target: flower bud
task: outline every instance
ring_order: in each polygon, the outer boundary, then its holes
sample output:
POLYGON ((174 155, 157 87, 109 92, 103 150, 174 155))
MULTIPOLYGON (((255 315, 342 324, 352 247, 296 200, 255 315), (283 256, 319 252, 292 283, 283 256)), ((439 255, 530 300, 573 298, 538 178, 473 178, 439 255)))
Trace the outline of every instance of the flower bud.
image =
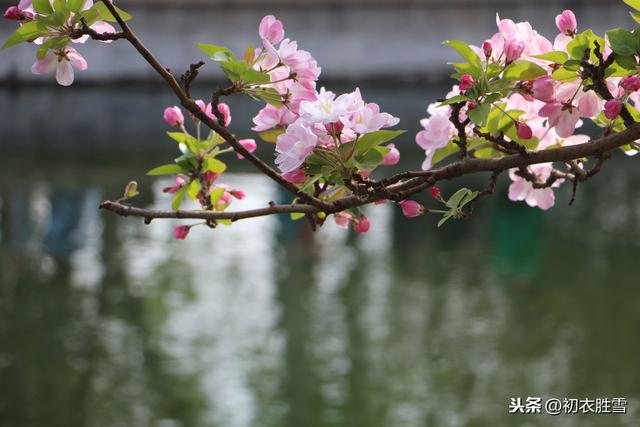
POLYGON ((223 115, 224 119, 224 126, 227 127, 230 125, 231 121, 231 114, 230 109, 228 105, 224 103, 219 103, 217 107, 219 113, 223 115))
POLYGON ((209 186, 214 182, 217 180, 220 175, 221 174, 210 171, 206 171, 202 174, 202 178, 204 182, 207 186, 209 186))
POLYGON ((344 124, 340 121, 335 121, 337 122, 330 123, 326 123, 325 126, 326 131, 332 136, 337 137, 341 135, 342 131, 344 128, 344 124))
POLYGON ((570 10, 564 10, 561 14, 557 15, 555 20, 557 28, 560 32, 569 36, 575 36, 577 29, 577 21, 574 13, 570 10))
MULTIPOLYGON (((242 139, 237 142, 241 145, 250 153, 252 153, 257 149, 257 145, 254 139, 242 139)), ((237 158, 241 160, 245 157, 238 153, 235 154, 237 154, 237 158)))
POLYGON ((532 87, 533 96, 537 99, 544 102, 553 102, 555 98, 555 84, 553 79, 549 76, 544 76, 537 79, 533 82, 532 87))
POLYGON ((188 235, 190 230, 190 226, 184 225, 182 226, 176 226, 174 229, 173 233, 175 238, 177 239, 184 240, 188 235))
POLYGON ((334 217, 335 224, 342 228, 348 228, 349 225, 352 219, 352 215, 350 213, 346 212, 338 212, 333 215, 334 217))
POLYGON ((173 107, 167 107, 164 111, 163 117, 166 123, 170 126, 181 126, 184 122, 184 117, 182 112, 179 107, 175 106, 173 107))
POLYGON ((180 189, 181 187, 185 185, 186 181, 183 177, 177 175, 171 187, 167 187, 162 190, 164 193, 168 193, 172 194, 177 193, 180 189))
POLYGON ((259 26, 259 34, 261 38, 266 40, 273 44, 278 44, 284 37, 284 30, 283 25, 281 21, 276 19, 273 15, 266 15, 262 20, 259 26))
POLYGON ((9 20, 20 21, 28 21, 33 20, 34 14, 27 11, 21 9, 17 6, 10 6, 4 13, 4 18, 9 20))
POLYGON ((303 169, 295 169, 295 170, 285 173, 281 174, 282 178, 291 183, 299 185, 303 184, 306 180, 306 178, 305 173, 303 169))
POLYGON ((525 47, 523 43, 518 41, 509 41, 505 46, 504 50, 506 59, 506 63, 509 64, 515 61, 520 58, 523 52, 525 47))
POLYGON ((493 52, 493 48, 491 43, 489 40, 485 40, 482 45, 482 49, 486 58, 490 58, 493 52))
POLYGON ((424 210, 423 206, 417 202, 413 200, 405 200, 399 203, 401 207, 403 215, 410 218, 416 217, 422 215, 424 210))
POLYGON ((439 188, 435 187, 431 187, 430 191, 433 197, 436 199, 440 200, 442 196, 441 197, 441 192, 439 188))
POLYGON ((242 190, 237 189, 235 190, 231 190, 229 193, 235 198, 239 200, 243 200, 246 196, 246 193, 242 190))
POLYGON ((398 163, 400 159, 400 154, 399 150, 395 148, 395 145, 391 143, 386 146, 391 149, 390 150, 387 154, 384 155, 383 160, 383 164, 386 165, 394 165, 398 163))
POLYGON ((460 77, 459 88, 461 92, 465 92, 473 86, 474 82, 474 80, 472 76, 468 74, 465 74, 460 77))
POLYGON ((629 76, 622 79, 620 85, 626 90, 624 91, 633 92, 640 90, 640 78, 638 78, 638 75, 631 75, 633 76, 629 76))
POLYGON ((517 134, 518 138, 525 140, 531 139, 533 135, 532 128, 531 130, 530 126, 525 123, 521 122, 517 122, 516 125, 517 134))
POLYGON ((370 223, 367 217, 363 215, 361 217, 357 219, 352 223, 354 231, 355 231, 359 234, 364 234, 368 232, 370 228, 370 223))
POLYGON ((616 99, 610 100, 605 103, 604 108, 604 114, 608 119, 613 120, 619 116, 623 106, 622 102, 616 99))

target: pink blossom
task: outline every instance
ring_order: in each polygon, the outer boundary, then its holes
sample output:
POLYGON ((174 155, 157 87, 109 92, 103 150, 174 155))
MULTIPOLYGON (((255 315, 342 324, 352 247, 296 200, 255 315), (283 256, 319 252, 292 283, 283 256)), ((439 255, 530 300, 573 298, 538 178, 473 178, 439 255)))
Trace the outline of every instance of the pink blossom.
MULTIPOLYGON (((213 120, 217 121, 217 117, 213 112, 213 108, 211 103, 205 104, 204 100, 196 100, 195 103, 206 116, 213 120)), ((224 127, 228 126, 231 122, 231 114, 230 109, 228 105, 224 103, 219 103, 217 108, 219 113, 223 115, 224 119, 224 127)), ((192 118, 197 121, 198 119, 192 115, 192 118)))
POLYGON ((525 140, 531 139, 533 136, 533 132, 530 126, 525 123, 517 121, 516 125, 516 129, 518 138, 525 140))
POLYGON ((287 108, 277 108, 269 104, 259 111, 259 112, 253 119, 253 123, 256 125, 251 129, 259 132, 271 129, 278 126, 285 126, 291 124, 298 118, 297 115, 287 108))
MULTIPOLYGON (((254 153, 257 148, 257 145, 254 139, 242 139, 237 142, 241 145, 250 153, 254 153)), ((235 154, 237 154, 237 158, 241 160, 245 157, 238 153, 235 154)))
POLYGON ((398 163, 400 159, 400 153, 393 143, 391 143, 386 146, 391 149, 390 150, 387 154, 384 155, 383 160, 383 164, 388 166, 390 165, 394 165, 398 163))
POLYGON ((213 172, 208 170, 209 171, 205 171, 202 175, 202 179, 206 185, 208 187, 219 178, 220 174, 220 173, 213 172))
POLYGON ((303 169, 295 169, 295 170, 285 173, 281 175, 285 180, 291 183, 298 185, 304 184, 306 180, 306 178, 305 173, 303 169))
POLYGON ((171 187, 167 187, 162 190, 163 192, 168 193, 172 193, 170 194, 176 193, 186 184, 186 180, 182 177, 180 176, 176 176, 174 182, 171 187))
POLYGON ((554 101, 555 97, 555 83, 553 79, 549 76, 544 76, 535 80, 532 85, 532 90, 534 98, 544 102, 550 102, 554 101))
POLYGON ((188 235, 191 227, 186 225, 182 225, 184 226, 176 226, 174 229, 173 233, 175 238, 177 239, 184 240, 188 235))
POLYGON ((638 78, 638 75, 633 75, 624 78, 621 80, 620 85, 621 86, 628 92, 635 92, 639 90, 640 90, 640 78, 638 78))
POLYGON ((20 21, 20 22, 33 20, 34 14, 26 10, 22 9, 18 6, 10 6, 4 13, 3 17, 9 20, 20 21))
POLYGON ((341 95, 335 99, 335 94, 322 88, 315 101, 302 101, 300 105, 300 116, 310 123, 333 123, 340 120, 341 118, 357 111, 365 107, 359 89, 351 93, 341 95))
POLYGON ((278 44, 284 37, 284 30, 283 25, 281 21, 276 19, 273 15, 266 15, 262 20, 259 26, 259 34, 261 38, 267 40, 273 44, 278 44))
MULTIPOLYGON (((509 188, 509 199, 513 201, 525 201, 529 206, 533 207, 537 206, 541 209, 546 210, 552 207, 555 202, 555 197, 552 188, 537 189, 533 187, 532 183, 523 178, 516 173, 518 169, 511 169, 508 174, 513 181, 509 188)), ((551 173, 552 167, 551 163, 545 163, 529 166, 528 170, 540 181, 546 181, 551 173)), ((562 180, 558 180, 551 187, 557 187, 561 184, 562 180)))
POLYGON ((45 74, 56 71, 56 79, 59 84, 63 86, 70 86, 74 80, 74 68, 80 70, 86 70, 88 66, 86 60, 74 49, 66 46, 65 48, 53 51, 48 54, 42 59, 36 61, 33 65, 31 69, 34 74, 45 74))
POLYGON ((441 192, 439 188, 435 187, 431 187, 430 192, 433 197, 438 200, 441 200, 442 198, 441 192))
POLYGON ((623 105, 621 101, 614 99, 615 100, 610 100, 605 103, 604 108, 604 114, 608 119, 613 120, 617 118, 620 114, 622 110, 623 105))
POLYGON ((368 232, 371 226, 370 222, 366 216, 362 215, 362 216, 352 222, 353 228, 358 234, 364 234, 368 232))
POLYGON ((170 126, 181 126, 184 122, 184 117, 182 112, 180 108, 176 106, 172 107, 167 107, 164 111, 163 117, 166 123, 170 126))
POLYGON ((559 102, 553 102, 545 104, 540 110, 538 115, 548 118, 550 126, 555 127, 557 134, 561 137, 565 138, 571 136, 575 131, 576 126, 580 118, 579 109, 570 104, 563 104, 559 102))
POLYGON ((416 141, 419 146, 425 150, 442 148, 447 145, 447 144, 455 132, 455 128, 446 115, 442 114, 438 114, 428 119, 421 120, 421 124, 425 130, 419 132, 416 137, 416 141))
POLYGON ((229 106, 225 103, 219 103, 217 107, 219 113, 223 115, 224 119, 224 126, 227 127, 230 125, 231 121, 231 112, 229 106))
POLYGON ((424 213, 424 209, 422 205, 417 202, 413 200, 405 200, 398 203, 401 207, 402 212, 404 216, 411 218, 419 216, 424 213))
POLYGON ((276 159, 276 163, 282 172, 290 172, 300 167, 304 161, 312 152, 318 142, 318 138, 305 123, 301 118, 288 127, 285 133, 278 136, 276 146, 276 150, 279 154, 276 159))
POLYGON ((465 74, 460 77, 459 88, 460 92, 465 92, 473 86, 474 82, 474 81, 473 77, 469 74, 465 74))
POLYGON ((521 57, 526 45, 519 41, 510 41, 506 43, 504 52, 507 63, 511 63, 515 61, 521 57))
MULTIPOLYGON (((370 103, 350 114, 341 118, 340 121, 347 127, 360 134, 365 134, 377 131, 384 127, 388 127, 393 126, 399 123, 399 119, 387 113, 381 113, 378 105, 374 103, 370 103)), ((348 112, 351 107, 352 103, 346 107, 348 112)))
POLYGON ((338 212, 333 215, 335 223, 339 226, 339 227, 347 229, 349 225, 352 220, 353 216, 350 213, 346 212, 338 212))
POLYGON ((577 21, 574 13, 570 10, 564 10, 561 14, 557 15, 555 19, 556 25, 559 31, 564 34, 571 36, 575 35, 577 30, 577 21))

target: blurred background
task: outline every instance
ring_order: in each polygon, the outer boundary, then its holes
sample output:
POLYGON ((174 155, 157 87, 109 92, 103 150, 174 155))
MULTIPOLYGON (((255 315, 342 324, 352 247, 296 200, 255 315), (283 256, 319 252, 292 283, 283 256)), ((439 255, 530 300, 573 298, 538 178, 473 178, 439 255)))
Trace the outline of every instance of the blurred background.
MULTIPOLYGON (((371 426, 555 426, 566 427, 637 426, 640 415, 640 377, 638 327, 640 323, 640 206, 638 161, 618 154, 597 178, 579 187, 576 205, 568 207, 569 187, 556 191, 557 205, 547 213, 506 200, 507 178, 503 177, 495 197, 482 201, 471 219, 436 228, 437 218, 405 219, 389 204, 368 210, 373 230, 361 238, 329 224, 314 235, 305 223, 271 216, 213 230, 195 228, 185 242, 172 239, 173 221, 156 221, 150 225, 97 211, 100 200, 118 197, 129 180, 138 180, 142 193, 136 204, 164 209, 170 201, 160 190, 169 183, 144 176, 145 171, 176 156, 177 149, 164 134, 163 108, 177 102, 130 46, 117 42, 109 46, 93 43, 79 47, 91 69, 77 75, 73 88, 58 87, 52 76, 33 76, 29 70, 34 53, 30 45, 0 52, 0 426, 4 427, 371 426), (628 415, 586 416, 507 415, 510 397, 628 398, 628 415)), ((440 42, 453 38, 479 44, 495 32, 495 15, 528 21, 547 38, 555 38, 554 16, 567 7, 576 11, 580 30, 634 26, 622 1, 380 0, 337 1, 189 0, 122 0, 117 3, 134 15, 133 28, 153 52, 177 74, 202 57, 194 43, 224 44, 238 52, 257 40, 257 26, 263 15, 273 13, 283 20, 287 34, 317 58, 323 69, 321 84, 338 93, 360 86, 366 99, 401 118, 408 135, 396 144, 403 151, 399 169, 418 168, 424 156, 412 141, 428 104, 449 91, 447 62, 456 59, 440 42)), ((226 181, 247 190, 250 197, 234 204, 237 209, 263 206, 268 200, 287 201, 287 195, 243 162, 234 162, 226 181)), ((250 138, 250 119, 261 106, 240 98, 231 100, 233 132, 250 138)), ((217 67, 207 64, 193 92, 205 99, 221 81, 217 67)), ((479 175, 441 187, 447 195, 463 185, 480 189, 488 177, 479 175)), ((16 27, 6 20, 0 24, 2 40, 16 27)), ((271 160, 273 146, 261 144, 259 155, 271 160)))

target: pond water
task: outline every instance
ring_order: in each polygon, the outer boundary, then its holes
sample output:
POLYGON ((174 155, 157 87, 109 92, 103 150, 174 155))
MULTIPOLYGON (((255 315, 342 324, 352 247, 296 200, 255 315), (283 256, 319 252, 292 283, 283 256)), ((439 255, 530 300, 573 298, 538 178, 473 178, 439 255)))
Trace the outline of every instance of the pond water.
MULTIPOLYGON (((232 427, 367 426, 638 426, 640 415, 640 285, 640 170, 636 160, 616 155, 598 178, 580 187, 576 204, 568 208, 568 187, 557 192, 557 206, 546 213, 507 200, 504 176, 496 195, 478 204, 473 218, 436 227, 437 218, 405 219, 389 204, 368 210, 374 228, 361 238, 330 224, 314 235, 305 223, 277 217, 261 218, 214 230, 196 228, 185 242, 172 239, 173 221, 156 221, 149 225, 97 211, 100 200, 117 197, 130 179, 140 180, 143 195, 136 203, 160 208, 169 204, 161 189, 166 183, 145 178, 143 171, 172 157, 172 147, 163 135, 159 112, 171 100, 155 88, 78 88, 75 93, 35 89, 0 90, 0 360, 0 425, 9 427, 222 426, 232 427), (628 398, 627 415, 508 415, 510 397, 628 398), (81 106, 80 111, 69 116, 71 106, 81 106)), ((421 112, 438 87, 368 88, 366 92, 415 131, 421 112)), ((226 180, 250 193, 236 208, 261 206, 270 200, 287 201, 286 196, 269 181, 242 166, 226 180)), ((402 166, 417 167, 423 159, 408 136, 402 166)), ((481 189, 487 177, 476 177, 441 187, 446 194, 463 185, 481 189)), ((234 103, 236 124, 253 113, 234 103)))

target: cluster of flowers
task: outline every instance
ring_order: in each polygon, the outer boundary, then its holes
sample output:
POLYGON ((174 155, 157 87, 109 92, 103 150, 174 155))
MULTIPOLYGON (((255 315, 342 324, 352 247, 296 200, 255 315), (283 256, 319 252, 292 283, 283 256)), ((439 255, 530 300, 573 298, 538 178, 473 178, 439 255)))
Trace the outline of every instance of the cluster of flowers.
MULTIPOLYGON (((602 112, 608 120, 615 120, 619 115, 625 102, 629 99, 636 104, 639 96, 640 82, 637 75, 607 78, 606 84, 616 99, 605 102, 593 91, 584 89, 584 81, 580 78, 554 78, 553 74, 559 67, 552 55, 568 58, 568 45, 578 35, 576 17, 572 11, 566 10, 556 17, 556 23, 559 33, 553 43, 533 30, 528 22, 515 23, 508 19, 497 18, 498 32, 479 47, 471 47, 482 60, 483 67, 497 66, 503 70, 511 64, 521 59, 537 64, 548 73, 534 79, 516 82, 508 96, 495 101, 504 112, 517 111, 519 116, 512 117, 516 138, 523 142, 535 138, 536 145, 528 148, 535 150, 585 143, 589 140, 588 136, 575 133, 584 118, 595 120, 602 112)), ((458 132, 451 120, 452 107, 432 103, 427 110, 429 117, 420 121, 423 128, 416 136, 416 143, 425 150, 426 158, 422 166, 425 171, 432 167, 434 155, 449 145, 458 132)), ((509 199, 516 201, 525 201, 528 205, 546 210, 554 205, 555 197, 552 188, 536 188, 512 169, 509 174, 513 182, 509 189, 509 199)), ((459 77, 459 83, 446 97, 450 98, 466 93, 478 83, 471 74, 464 74, 459 77)), ((553 167, 551 163, 532 166, 528 170, 540 181, 546 181, 553 167)), ((460 111, 460 122, 464 123, 469 113, 478 106, 470 100, 460 111)), ((472 122, 465 128, 469 139, 474 138, 472 122)), ((603 55, 606 59, 612 51, 608 45, 603 46, 603 55)), ((562 181, 558 180, 553 187, 559 186, 562 181)), ((631 149, 627 154, 636 154, 631 149)))
MULTIPOLYGON (((57 82, 63 86, 70 86, 74 80, 74 68, 81 71, 87 70, 88 64, 84 57, 75 49, 69 45, 70 42, 78 44, 85 43, 90 36, 86 35, 76 38, 72 38, 73 32, 80 28, 80 23, 73 20, 76 13, 69 12, 65 21, 59 25, 48 27, 43 34, 30 41, 39 46, 47 48, 49 43, 50 49, 45 49, 32 66, 31 71, 35 74, 47 74, 55 71, 57 82)), ((21 0, 18 5, 9 7, 4 13, 4 18, 18 22, 20 26, 34 22, 38 16, 50 16, 53 9, 48 7, 46 12, 40 14, 35 10, 32 0, 21 0)), ((115 32, 115 28, 106 21, 98 20, 91 24, 90 28, 98 34, 115 32)), ((93 0, 86 0, 79 7, 77 13, 86 12, 93 8, 94 4, 93 0)), ((54 0, 48 0, 52 6, 54 0)), ((111 43, 107 39, 104 43, 111 43)))

